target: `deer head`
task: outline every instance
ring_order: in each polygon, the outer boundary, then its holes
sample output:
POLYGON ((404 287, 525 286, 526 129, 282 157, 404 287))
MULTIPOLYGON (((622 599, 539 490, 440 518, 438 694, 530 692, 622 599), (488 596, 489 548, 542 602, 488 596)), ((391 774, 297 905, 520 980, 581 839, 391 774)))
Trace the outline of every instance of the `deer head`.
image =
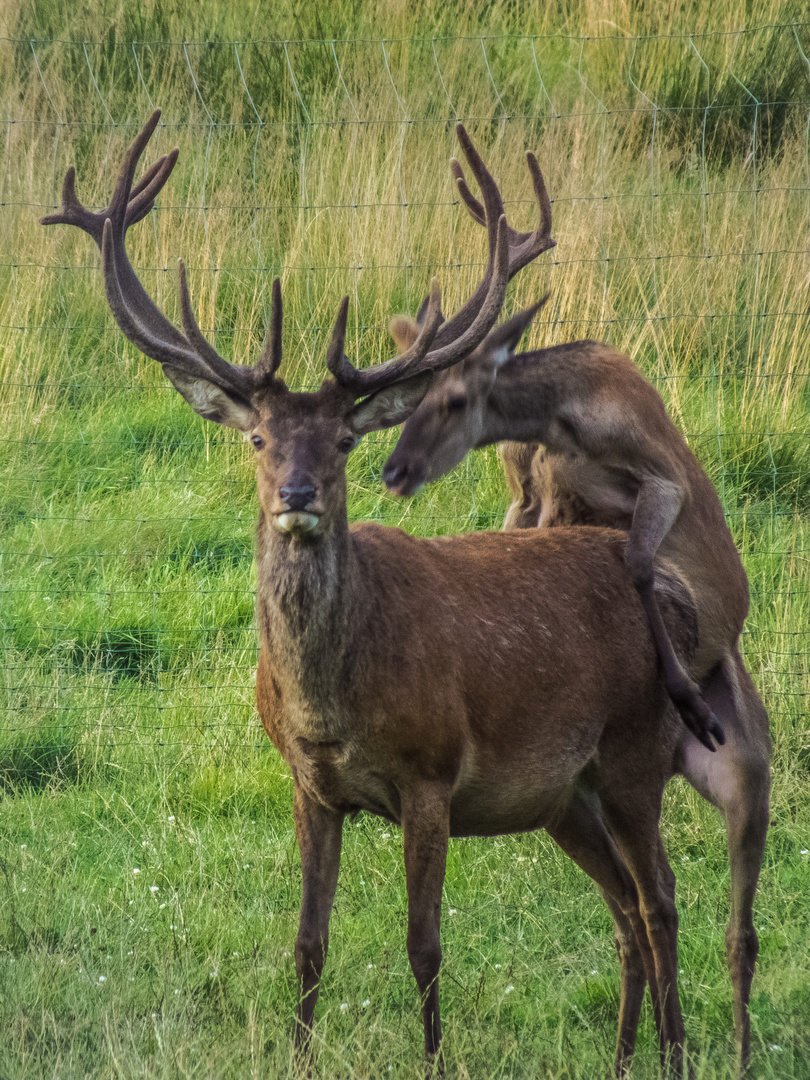
MULTIPOLYGON (((521 338, 535 316, 548 299, 548 294, 534 305, 520 312, 491 332, 468 358, 436 375, 424 398, 405 424, 395 449, 383 468, 383 479, 390 490, 398 495, 412 495, 425 483, 439 478, 460 463, 469 450, 479 445, 485 437, 490 396, 500 366, 513 355, 521 338)), ((401 316, 393 320, 390 328, 398 347, 417 339, 423 328, 417 320, 405 320, 401 316)))
MULTIPOLYGON (((183 332, 168 321, 142 287, 125 251, 126 230, 147 215, 171 173, 179 153, 175 150, 156 161, 133 187, 137 164, 160 118, 157 110, 126 152, 109 208, 97 214, 86 210, 75 195, 75 169, 68 169, 63 186, 61 212, 42 218, 42 224, 70 223, 89 233, 101 249, 106 296, 119 328, 141 351, 161 363, 171 383, 201 417, 241 430, 257 450, 259 498, 265 515, 277 532, 297 539, 321 536, 345 511, 345 460, 363 434, 404 422, 424 396, 434 373, 459 361, 482 341, 499 316, 510 274, 510 235, 499 197, 489 196, 477 216, 487 228, 490 243, 486 272, 472 298, 447 322, 442 316, 439 285, 433 280, 416 335, 403 353, 372 369, 357 370, 343 352, 349 299, 342 301, 325 361, 331 375, 315 393, 292 393, 278 374, 282 356, 282 305, 279 279, 273 282, 270 328, 264 350, 254 367, 236 366, 223 359, 203 336, 193 314, 183 262, 178 265, 183 332)), ((472 170, 480 181, 482 165, 463 128, 459 124, 459 138, 472 170)))

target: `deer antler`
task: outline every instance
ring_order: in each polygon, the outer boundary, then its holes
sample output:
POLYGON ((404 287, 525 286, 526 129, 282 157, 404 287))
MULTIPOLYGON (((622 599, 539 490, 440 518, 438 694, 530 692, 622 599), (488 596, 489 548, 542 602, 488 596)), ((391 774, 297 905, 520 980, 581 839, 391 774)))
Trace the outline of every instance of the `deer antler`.
POLYGON ((450 366, 474 350, 494 325, 502 307, 508 282, 516 273, 544 251, 556 245, 550 235, 552 226, 551 203, 535 156, 529 152, 527 159, 540 212, 540 223, 536 231, 520 233, 507 223, 503 201, 497 185, 474 146, 463 125, 459 123, 456 129, 460 145, 481 190, 483 204, 471 194, 459 162, 453 157, 450 164, 462 199, 475 220, 486 227, 488 235, 488 259, 485 274, 471 298, 451 319, 444 322, 437 307, 432 317, 433 296, 425 300, 417 320, 422 329, 417 339, 406 353, 374 368, 357 371, 343 354, 343 338, 339 317, 330 349, 329 368, 340 382, 361 394, 370 393, 390 384, 429 370, 438 371, 450 366))
POLYGON ((125 247, 126 229, 142 219, 152 209, 156 197, 169 178, 178 157, 177 149, 157 160, 133 188, 134 175, 140 158, 162 114, 156 109, 125 155, 110 204, 103 212, 93 213, 80 204, 75 192, 75 169, 70 167, 63 183, 61 212, 43 217, 40 224, 70 223, 88 233, 101 249, 106 293, 112 313, 125 336, 143 352, 162 364, 170 378, 172 369, 194 377, 202 378, 249 404, 255 384, 254 372, 262 378, 272 377, 280 359, 280 350, 277 346, 281 323, 280 296, 277 283, 273 286, 273 319, 267 348, 257 368, 247 372, 230 364, 207 342, 200 331, 192 310, 183 262, 179 264, 181 308, 185 334, 176 328, 162 313, 143 288, 129 260, 125 247))

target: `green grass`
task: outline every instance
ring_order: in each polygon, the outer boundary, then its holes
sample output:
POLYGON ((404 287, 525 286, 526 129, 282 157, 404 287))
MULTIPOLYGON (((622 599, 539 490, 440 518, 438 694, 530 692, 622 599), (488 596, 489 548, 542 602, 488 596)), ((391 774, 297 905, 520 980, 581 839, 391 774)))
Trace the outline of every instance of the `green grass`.
MULTIPOLYGON (((571 3, 562 5, 362 4, 248 6, 229 3, 62 4, 44 0, 2 9, 0 166, 0 634, 4 656, 0 737, 0 1078, 287 1076, 295 993, 292 957, 301 879, 292 828, 290 775, 263 735, 252 703, 256 650, 252 545, 256 507, 250 450, 233 434, 197 419, 151 363, 121 338, 109 316, 92 241, 62 226, 44 230, 35 221, 55 205, 66 166, 76 164, 80 197, 91 206, 107 203, 120 153, 156 103, 165 110, 150 156, 180 145, 180 161, 153 214, 133 231, 128 248, 145 284, 172 319, 178 317, 174 259, 184 256, 200 324, 236 363, 254 357, 264 335, 271 277, 281 274, 285 303, 285 377, 299 388, 319 385, 332 321, 344 291, 352 297, 350 353, 366 364, 388 357, 387 317, 417 307, 432 272, 441 277, 446 311, 467 296, 480 271, 485 241, 460 208, 447 171, 456 114, 464 117, 502 184, 511 220, 527 228, 532 216, 523 149, 536 148, 554 200, 556 249, 514 283, 510 306, 553 292, 530 344, 598 337, 631 354, 654 382, 718 488, 752 583, 752 605, 743 650, 771 715, 774 750, 773 824, 756 909, 761 948, 753 1006, 754 1078, 809 1077, 810 896, 810 676, 810 390, 807 255, 810 31, 784 2, 756 9, 756 31, 748 5, 571 3)), ((450 1076, 591 1078, 609 1073, 619 987, 608 914, 590 885, 543 835, 452 842, 444 903, 442 1001, 450 1076)), ((363 815, 349 827, 316 1035, 318 1077, 421 1076, 421 1023, 404 945, 404 881, 399 830, 363 815)), ((723 955, 729 869, 718 815, 679 782, 668 794, 663 833, 680 883, 682 1002, 698 1080, 731 1076, 731 993, 723 955)), ((474 454, 448 478, 407 503, 386 495, 379 478, 396 433, 368 437, 349 458, 350 513, 423 535, 499 526, 507 500, 494 451, 474 454)), ((645 1010, 635 1077, 658 1075, 653 1023, 645 1010)))

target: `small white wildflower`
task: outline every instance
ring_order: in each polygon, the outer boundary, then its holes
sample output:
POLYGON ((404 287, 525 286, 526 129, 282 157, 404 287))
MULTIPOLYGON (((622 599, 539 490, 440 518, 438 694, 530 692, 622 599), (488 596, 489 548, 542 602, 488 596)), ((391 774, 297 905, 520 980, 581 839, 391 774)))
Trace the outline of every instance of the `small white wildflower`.
POLYGON ((360 883, 361 885, 365 885, 365 881, 362 879, 360 879, 360 883))
POLYGON ((249 869, 250 865, 251 864, 247 863, 245 865, 244 863, 243 869, 245 870, 249 869))
POLYGON ((800 849, 800 855, 805 856, 807 856, 810 852, 808 849, 800 849))
POLYGON ((180 989, 175 989, 174 992, 175 995, 179 995, 180 993, 180 989))
POLYGON ((390 834, 389 832, 385 832, 381 834, 381 839, 386 839, 390 838, 390 834))
POLYGON ((176 925, 174 924, 170 924, 170 930, 174 930, 176 929, 176 925))
POLYGON ((340 1012, 344 1012, 348 1011, 349 1006, 347 1002, 344 1002, 340 1004, 340 1012))
POLYGON ((368 967, 369 970, 374 968, 376 966, 372 963, 368 963, 367 967, 368 967))
POLYGON ((134 954, 134 950, 129 950, 127 954, 129 956, 135 955, 134 954))
POLYGON ((176 820, 174 815, 169 815, 167 820, 169 824, 173 824, 176 820))
POLYGON ((151 1018, 155 1020, 157 1016, 156 1012, 152 1012, 151 1014, 151 1018))
POLYGON ((538 860, 537 861, 537 857, 532 857, 532 863, 536 864, 538 860))
POLYGON ((134 982, 135 980, 135 978, 131 976, 130 978, 129 976, 129 981, 134 982))
POLYGON ((98 983, 102 983, 106 982, 106 976, 102 975, 100 975, 98 979, 98 983))
POLYGON ((457 909, 453 908, 450 908, 448 912, 449 915, 454 915, 457 913, 457 909))
POLYGON ((146 848, 149 847, 149 841, 145 840, 143 841, 142 842, 142 848, 146 848))
POLYGON ((683 855, 681 859, 682 862, 689 862, 690 860, 690 856, 688 855, 683 855))
POLYGON ((527 857, 523 856, 519 856, 517 859, 517 862, 522 862, 527 861, 527 857))
POLYGON ((27 892, 27 887, 24 886, 21 891, 24 893, 27 892))
POLYGON ((495 969, 501 969, 502 965, 499 963, 497 963, 494 965, 495 969))
POLYGON ((594 976, 598 975, 598 971, 596 969, 592 969, 591 971, 591 975, 594 976))
POLYGON ((509 984, 505 989, 504 993, 507 994, 511 993, 514 989, 514 985, 513 984, 509 984))
POLYGON ((234 958, 238 958, 239 956, 239 955, 238 951, 234 951, 232 955, 233 955, 234 958))
POLYGON ((768 1049, 772 1052, 776 1052, 780 1053, 783 1052, 783 1048, 776 1044, 769 1044, 768 1049))
POLYGON ((366 1008, 371 1005, 370 999, 366 998, 362 1003, 362 1008, 366 1008))
POLYGON ((217 965, 209 974, 209 975, 211 979, 215 979, 218 977, 219 971, 218 967, 217 965))
POLYGON ((161 910, 165 908, 166 908, 167 904, 166 902, 159 904, 159 909, 161 910))
POLYGON ((134 900, 130 899, 128 902, 128 905, 131 906, 134 904, 134 900))
POLYGON ((155 884, 154 884, 150 886, 150 891, 153 895, 159 891, 159 887, 155 884))
POLYGON ((27 848, 27 844, 24 843, 20 845, 21 850, 26 850, 27 848))
POLYGON ((137 875, 141 873, 140 869, 138 868, 133 868, 132 871, 133 875, 137 875))

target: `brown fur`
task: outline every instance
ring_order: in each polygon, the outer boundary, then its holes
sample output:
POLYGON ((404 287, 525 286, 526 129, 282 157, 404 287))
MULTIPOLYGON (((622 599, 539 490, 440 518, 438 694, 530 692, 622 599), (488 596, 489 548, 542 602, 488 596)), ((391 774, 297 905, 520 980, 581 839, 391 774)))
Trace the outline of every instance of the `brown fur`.
MULTIPOLYGON (((676 765, 705 797, 720 807, 726 819, 732 866, 732 913, 727 939, 729 964, 735 993, 735 1022, 740 1066, 747 1064, 750 1044, 748 1003, 758 945, 751 909, 767 830, 770 746, 767 714, 739 657, 739 638, 748 609, 748 583, 713 486, 666 413, 659 395, 629 360, 599 342, 578 342, 514 356, 496 367, 491 360, 492 342, 489 338, 468 361, 434 377, 434 386, 408 422, 383 475, 395 478, 400 491, 445 472, 468 448, 507 439, 500 449, 513 498, 504 528, 584 525, 620 528, 630 534, 625 556, 642 595, 652 585, 652 556, 666 556, 691 588, 698 612, 698 646, 690 667, 708 706, 723 723, 728 743, 712 756, 686 732, 676 765), (647 522, 639 512, 640 491, 652 491, 647 522)), ((652 620, 658 605, 648 591, 644 604, 652 620)))
MULTIPOLYGON (((663 1054, 682 1072, 684 1031, 678 1000, 674 882, 658 833, 661 796, 678 742, 643 608, 624 568, 622 534, 584 530, 414 540, 398 530, 369 525, 348 529, 345 457, 363 434, 402 422, 422 398, 430 375, 395 360, 366 380, 343 354, 348 301, 344 299, 326 359, 334 376, 315 393, 292 394, 278 377, 282 340, 280 283, 273 282, 271 327, 264 353, 254 368, 237 368, 218 355, 199 333, 181 266, 182 334, 162 315, 139 282, 125 251, 125 231, 148 212, 176 162, 176 151, 155 163, 133 187, 136 164, 160 118, 156 111, 128 150, 110 207, 94 215, 77 200, 72 169, 65 178, 61 212, 44 220, 84 228, 101 247, 108 301, 124 334, 161 364, 178 391, 201 416, 242 430, 257 450, 260 513, 257 546, 260 647, 256 702, 266 731, 293 770, 295 823, 302 863, 302 907, 295 952, 300 991, 296 1038, 299 1049, 307 1047, 325 955, 345 815, 363 808, 403 824, 408 902, 408 954, 422 999, 426 1052, 435 1060, 440 1048, 438 993, 441 895, 449 836, 545 828, 598 883, 611 910, 622 967, 617 1070, 623 1072, 633 1048, 645 982, 650 984, 663 1054), (354 400, 373 386, 377 391, 357 405, 354 400)), ((536 234, 508 233, 499 197, 489 193, 486 218, 497 245, 484 281, 454 326, 444 324, 444 357, 492 325, 510 272, 549 244, 550 206, 535 160, 528 158, 543 219, 536 234)), ((672 639, 686 656, 694 645, 691 596, 677 576, 663 577, 662 608, 669 611, 672 639)), ((411 359, 420 365, 439 321, 437 286, 411 359)), ((458 136, 479 182, 488 176, 462 128, 458 136)))

